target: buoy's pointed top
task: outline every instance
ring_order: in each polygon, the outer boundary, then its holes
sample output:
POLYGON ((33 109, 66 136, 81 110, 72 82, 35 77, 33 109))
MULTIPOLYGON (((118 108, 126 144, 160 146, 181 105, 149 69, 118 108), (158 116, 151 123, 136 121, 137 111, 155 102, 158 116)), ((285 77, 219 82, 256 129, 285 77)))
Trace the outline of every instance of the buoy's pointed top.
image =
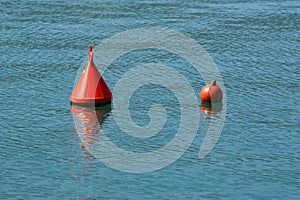
POLYGON ((89 45, 89 49, 88 54, 89 61, 91 61, 93 58, 92 45, 89 45))
POLYGON ((216 86, 216 80, 212 80, 211 84, 212 86, 216 86))

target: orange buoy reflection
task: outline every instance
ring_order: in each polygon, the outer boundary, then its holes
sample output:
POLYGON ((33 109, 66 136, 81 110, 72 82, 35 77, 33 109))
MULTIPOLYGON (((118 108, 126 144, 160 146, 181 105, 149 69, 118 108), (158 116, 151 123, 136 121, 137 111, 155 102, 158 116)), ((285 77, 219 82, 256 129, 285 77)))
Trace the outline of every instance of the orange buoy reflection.
POLYGON ((201 112, 203 113, 210 114, 214 114, 219 113, 222 109, 223 104, 221 102, 219 103, 203 102, 201 102, 200 107, 201 112))
POLYGON ((84 107, 76 105, 70 105, 70 110, 73 116, 75 122, 76 130, 80 137, 82 142, 85 144, 91 144, 95 143, 96 139, 95 137, 99 132, 102 127, 102 125, 106 118, 108 117, 111 110, 111 105, 107 105, 102 107, 97 108, 93 107, 84 107))

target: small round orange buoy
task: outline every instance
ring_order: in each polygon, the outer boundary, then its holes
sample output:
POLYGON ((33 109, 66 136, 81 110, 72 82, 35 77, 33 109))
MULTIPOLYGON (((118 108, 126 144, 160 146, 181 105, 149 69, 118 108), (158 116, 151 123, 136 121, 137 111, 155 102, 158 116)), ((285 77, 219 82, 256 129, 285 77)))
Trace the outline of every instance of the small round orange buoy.
POLYGON ((213 80, 211 83, 203 87, 200 93, 200 97, 203 102, 221 102, 223 96, 222 91, 216 84, 216 80, 213 80))

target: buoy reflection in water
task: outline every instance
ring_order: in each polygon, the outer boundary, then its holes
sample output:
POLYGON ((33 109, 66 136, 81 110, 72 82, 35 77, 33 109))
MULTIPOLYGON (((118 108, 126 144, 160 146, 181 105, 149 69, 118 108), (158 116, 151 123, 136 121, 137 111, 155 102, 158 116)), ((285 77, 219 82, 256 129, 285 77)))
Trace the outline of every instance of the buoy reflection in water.
POLYGON ((84 107, 75 105, 71 105, 70 110, 73 116, 75 122, 76 130, 82 141, 85 147, 85 145, 93 144, 96 140, 96 135, 98 134, 102 127, 102 125, 106 118, 108 117, 111 110, 111 105, 103 106, 98 108, 90 107, 84 107))
POLYGON ((201 102, 200 107, 201 112, 203 113, 210 114, 214 114, 218 113, 222 111, 223 104, 221 102, 217 103, 205 102, 201 102))
POLYGON ((223 128, 222 118, 221 116, 226 114, 226 106, 222 111, 223 104, 220 102, 201 102, 200 107, 200 111, 205 115, 199 119, 202 120, 209 120, 209 126, 205 127, 206 130, 207 128, 207 133, 203 140, 202 144, 199 151, 199 158, 203 158, 210 152, 211 152, 216 143, 217 143, 221 133, 216 130, 222 130, 223 128))

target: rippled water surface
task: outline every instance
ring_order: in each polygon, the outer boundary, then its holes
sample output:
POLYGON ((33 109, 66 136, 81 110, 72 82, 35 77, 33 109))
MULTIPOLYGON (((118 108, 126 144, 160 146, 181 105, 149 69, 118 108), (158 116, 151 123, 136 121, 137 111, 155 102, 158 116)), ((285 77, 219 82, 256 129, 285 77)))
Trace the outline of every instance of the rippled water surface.
MULTIPOLYGON (((142 2, 132 1, 41 1, 15 1, 1 0, 0 5, 0 61, 1 103, 0 124, 1 128, 0 151, 0 199, 203 199, 263 199, 299 199, 300 195, 300 156, 299 125, 300 107, 298 103, 300 95, 300 60, 299 56, 300 4, 297 0, 283 1, 149 1, 142 2), (142 27, 160 27, 178 31, 194 39, 206 49, 215 62, 222 76, 226 88, 227 108, 226 120, 221 137, 212 152, 203 159, 198 158, 198 152, 209 125, 209 119, 218 115, 199 107, 199 128, 197 136, 185 154, 172 164, 160 170, 149 173, 135 174, 122 172, 109 168, 91 155, 83 144, 85 142, 93 143, 93 133, 103 129, 109 130, 111 141, 125 149, 138 152, 152 151, 166 144, 173 138, 180 123, 179 103, 173 93, 166 88, 153 85, 145 85, 135 92, 130 104, 132 119, 139 125, 144 126, 148 124, 150 119, 148 113, 150 106, 157 103, 162 104, 168 113, 165 126, 159 134, 149 140, 135 140, 118 130, 110 110, 97 111, 97 117, 81 122, 91 128, 92 136, 86 141, 82 141, 77 133, 80 128, 75 126, 74 119, 86 119, 90 111, 80 111, 81 115, 70 112, 69 98, 79 68, 86 59, 88 44, 96 45, 115 34, 127 30, 142 27), (93 126, 96 121, 101 121, 99 126, 93 126)), ((161 63, 176 69, 189 80, 197 94, 205 84, 192 67, 181 68, 190 64, 166 51, 131 51, 118 58, 103 75, 109 87, 113 89, 117 81, 126 71, 139 64, 154 62, 161 63)))

